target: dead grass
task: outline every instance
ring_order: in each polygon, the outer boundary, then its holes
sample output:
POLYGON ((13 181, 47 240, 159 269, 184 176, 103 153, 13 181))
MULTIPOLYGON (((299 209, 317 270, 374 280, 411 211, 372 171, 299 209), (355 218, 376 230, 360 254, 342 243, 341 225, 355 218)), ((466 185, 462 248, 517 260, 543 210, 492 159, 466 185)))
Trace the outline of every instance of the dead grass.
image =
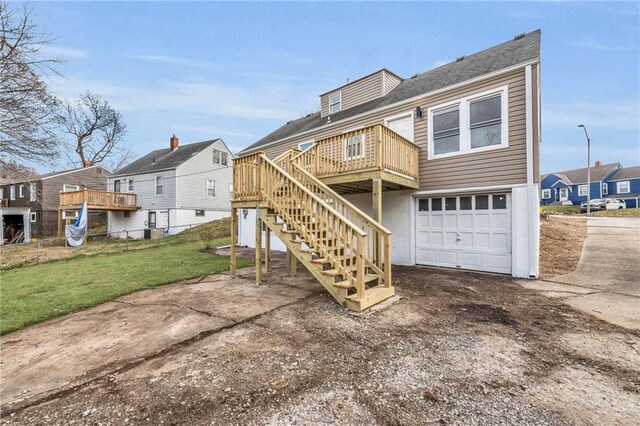
POLYGON ((633 217, 640 218, 640 208, 630 208, 632 209, 613 210, 599 211, 591 213, 594 216, 621 217, 633 217))
POLYGON ((569 219, 558 216, 549 216, 548 220, 541 220, 540 265, 541 278, 548 278, 573 272, 576 268, 581 256, 584 241, 587 234, 587 230, 586 219, 581 219, 573 218, 569 219))

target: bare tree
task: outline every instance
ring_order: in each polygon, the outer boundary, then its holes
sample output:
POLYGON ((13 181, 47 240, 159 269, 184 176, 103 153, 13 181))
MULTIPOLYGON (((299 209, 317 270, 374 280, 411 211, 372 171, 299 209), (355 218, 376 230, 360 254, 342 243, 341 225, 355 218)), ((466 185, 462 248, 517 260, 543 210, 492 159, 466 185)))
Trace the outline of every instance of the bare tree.
MULTIPOLYGON (((105 162, 122 163, 130 156, 131 151, 122 146, 126 132, 126 126, 120 113, 113 108, 108 102, 92 92, 87 91, 75 102, 65 100, 58 116, 58 122, 64 132, 71 136, 72 140, 68 141, 67 157, 71 163, 82 165, 105 162), (78 155, 72 155, 73 151, 78 155)), ((120 164, 112 164, 111 167, 116 167, 120 164)))
POLYGON ((58 104, 57 100, 49 91, 42 77, 50 73, 57 73, 54 66, 62 60, 42 58, 39 50, 52 41, 44 34, 38 33, 33 20, 33 9, 25 4, 20 11, 16 12, 9 8, 6 2, 0 2, 0 162, 15 161, 26 161, 40 163, 46 163, 55 157, 57 141, 55 127, 55 111, 58 104))
POLYGON ((37 176, 38 174, 34 168, 9 160, 0 163, 0 179, 3 179, 11 181, 25 181, 33 178, 37 176))

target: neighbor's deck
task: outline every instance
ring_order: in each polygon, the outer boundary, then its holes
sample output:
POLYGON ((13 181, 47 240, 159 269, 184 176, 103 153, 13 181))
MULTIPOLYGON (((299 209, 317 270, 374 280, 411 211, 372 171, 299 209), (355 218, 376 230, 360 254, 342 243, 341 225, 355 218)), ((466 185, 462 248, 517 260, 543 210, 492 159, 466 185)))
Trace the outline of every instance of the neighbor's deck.
POLYGON ((106 191, 102 191, 85 189, 83 190, 68 192, 60 192, 59 210, 77 210, 81 208, 83 203, 87 201, 88 210, 130 211, 135 211, 137 208, 137 195, 133 193, 127 193, 106 191))

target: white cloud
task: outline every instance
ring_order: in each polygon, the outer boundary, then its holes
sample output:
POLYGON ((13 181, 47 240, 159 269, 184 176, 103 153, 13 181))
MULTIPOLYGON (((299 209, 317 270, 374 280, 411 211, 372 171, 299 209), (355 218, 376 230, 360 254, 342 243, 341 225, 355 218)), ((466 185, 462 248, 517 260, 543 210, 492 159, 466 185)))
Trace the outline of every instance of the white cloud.
POLYGON ((144 54, 139 55, 129 55, 128 58, 157 63, 187 67, 210 68, 218 69, 222 67, 218 64, 211 62, 182 57, 164 55, 144 54))
POLYGON ((53 57, 65 59, 70 58, 83 58, 88 56, 88 52, 82 49, 65 47, 52 45, 44 45, 40 47, 40 51, 43 55, 53 57))
POLYGON ((576 126, 582 123, 587 125, 591 124, 598 127, 611 128, 623 130, 638 130, 640 127, 639 106, 637 102, 624 100, 622 101, 582 102, 578 101, 549 103, 543 107, 543 113, 542 122, 545 127, 549 125, 566 126, 576 126))

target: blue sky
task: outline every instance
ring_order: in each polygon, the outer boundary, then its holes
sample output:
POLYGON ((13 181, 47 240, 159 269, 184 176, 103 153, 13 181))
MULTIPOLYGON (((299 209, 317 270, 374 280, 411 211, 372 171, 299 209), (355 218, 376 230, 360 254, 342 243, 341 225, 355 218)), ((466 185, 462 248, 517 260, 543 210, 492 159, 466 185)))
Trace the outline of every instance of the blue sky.
POLYGON ((65 78, 50 77, 50 85, 59 96, 73 98, 87 88, 103 96, 122 112, 129 129, 127 143, 137 155, 168 146, 169 137, 175 132, 183 144, 221 137, 237 152, 290 120, 319 109, 319 94, 385 66, 405 78, 510 39, 516 34, 542 28, 542 83, 543 127, 542 172, 582 167, 586 162, 585 137, 576 124, 586 123, 592 139, 592 159, 607 162, 619 161, 628 166, 640 164, 640 7, 639 3, 501 3, 186 3, 64 3, 34 3, 40 29, 57 37, 56 43, 45 52, 68 60, 60 69, 65 78))

